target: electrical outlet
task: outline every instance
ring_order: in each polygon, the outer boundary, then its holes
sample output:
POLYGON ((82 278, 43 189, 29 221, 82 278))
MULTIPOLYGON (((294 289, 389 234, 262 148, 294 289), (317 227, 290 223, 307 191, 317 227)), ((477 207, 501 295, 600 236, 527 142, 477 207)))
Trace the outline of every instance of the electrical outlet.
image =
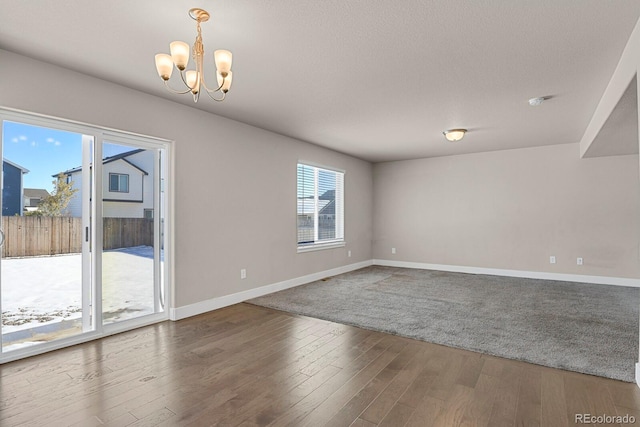
POLYGON ((577 265, 583 265, 583 259, 582 257, 578 257, 577 260, 577 265))
POLYGON ((554 256, 550 256, 549 260, 550 264, 556 264, 556 257, 554 256))
POLYGON ((351 250, 348 250, 348 254, 347 252, 348 257, 351 257, 351 250))
POLYGON ((242 279, 246 279, 247 275, 246 269, 241 269, 240 272, 240 278, 242 279))
POLYGON ((392 254, 396 254, 396 248, 391 248, 391 252, 392 254))

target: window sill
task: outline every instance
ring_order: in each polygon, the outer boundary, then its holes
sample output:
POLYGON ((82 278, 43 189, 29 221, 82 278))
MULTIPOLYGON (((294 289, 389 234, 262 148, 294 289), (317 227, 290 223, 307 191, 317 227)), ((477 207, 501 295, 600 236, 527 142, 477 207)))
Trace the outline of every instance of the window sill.
POLYGON ((346 241, 335 241, 333 242, 311 244, 302 246, 298 246, 297 253, 302 253, 322 250, 329 249, 337 248, 346 246, 346 241))

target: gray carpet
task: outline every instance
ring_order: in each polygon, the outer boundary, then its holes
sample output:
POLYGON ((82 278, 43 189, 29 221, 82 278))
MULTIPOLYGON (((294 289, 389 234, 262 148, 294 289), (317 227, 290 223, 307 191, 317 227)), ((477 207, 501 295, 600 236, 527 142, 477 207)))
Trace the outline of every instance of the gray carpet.
POLYGON ((638 334, 640 290, 636 288, 493 276, 373 266, 247 301, 253 304, 350 325, 536 364, 633 382, 638 354, 638 334))

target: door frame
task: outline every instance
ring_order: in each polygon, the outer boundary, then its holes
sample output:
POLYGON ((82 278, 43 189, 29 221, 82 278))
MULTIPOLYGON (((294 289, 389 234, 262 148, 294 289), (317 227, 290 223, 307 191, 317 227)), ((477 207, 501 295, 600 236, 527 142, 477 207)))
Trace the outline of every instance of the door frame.
MULTIPOLYGON (((83 195, 83 227, 89 227, 91 239, 87 243, 83 238, 83 254, 90 243, 92 247, 90 272, 86 271, 83 255, 83 308, 90 291, 92 297, 90 313, 94 323, 86 330, 85 314, 83 309, 83 332, 77 335, 9 351, 4 353, 0 344, 0 364, 97 339, 125 331, 161 322, 169 319, 170 309, 173 305, 174 285, 174 261, 173 257, 174 215, 173 175, 174 171, 173 141, 164 139, 77 122, 0 106, 0 153, 2 148, 2 124, 4 120, 77 133, 93 137, 93 158, 102 159, 102 144, 106 137, 111 142, 123 140, 154 149, 162 149, 165 157, 162 162, 165 184, 162 189, 164 200, 164 224, 160 220, 160 196, 154 202, 154 208, 159 208, 154 215, 154 244, 159 242, 161 224, 164 237, 164 261, 161 273, 159 263, 155 262, 154 278, 158 272, 162 274, 164 281, 163 286, 164 304, 163 311, 105 325, 102 320, 102 294, 100 285, 102 281, 101 256, 102 250, 102 161, 95 162, 91 174, 83 174, 83 188, 89 188, 89 184, 85 187, 85 181, 91 181, 91 194, 99 196, 95 198, 95 203, 90 204, 88 195, 83 195), (84 213, 91 209, 91 224, 84 213), (84 277, 91 279, 88 285, 84 277)), ((156 173, 154 179, 160 185, 160 174, 156 173)), ((90 156, 83 156, 83 168, 87 166, 84 159, 90 156)), ((157 244, 154 248, 154 257, 159 248, 157 244)), ((0 284, 0 313, 1 309, 1 282, 0 284)), ((154 293, 154 304, 157 308, 156 299, 154 293)), ((83 136, 83 149, 86 142, 83 136)))

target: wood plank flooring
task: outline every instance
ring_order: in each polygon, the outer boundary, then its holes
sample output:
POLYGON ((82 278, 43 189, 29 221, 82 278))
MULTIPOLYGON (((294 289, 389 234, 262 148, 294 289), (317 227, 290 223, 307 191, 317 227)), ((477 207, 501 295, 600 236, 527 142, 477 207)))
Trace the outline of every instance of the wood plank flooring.
POLYGON ((569 426, 576 425, 575 414, 634 416, 640 426, 640 390, 637 385, 493 357, 281 312, 244 303, 177 322, 166 322, 0 366, 0 426, 213 426, 459 426, 569 426))

